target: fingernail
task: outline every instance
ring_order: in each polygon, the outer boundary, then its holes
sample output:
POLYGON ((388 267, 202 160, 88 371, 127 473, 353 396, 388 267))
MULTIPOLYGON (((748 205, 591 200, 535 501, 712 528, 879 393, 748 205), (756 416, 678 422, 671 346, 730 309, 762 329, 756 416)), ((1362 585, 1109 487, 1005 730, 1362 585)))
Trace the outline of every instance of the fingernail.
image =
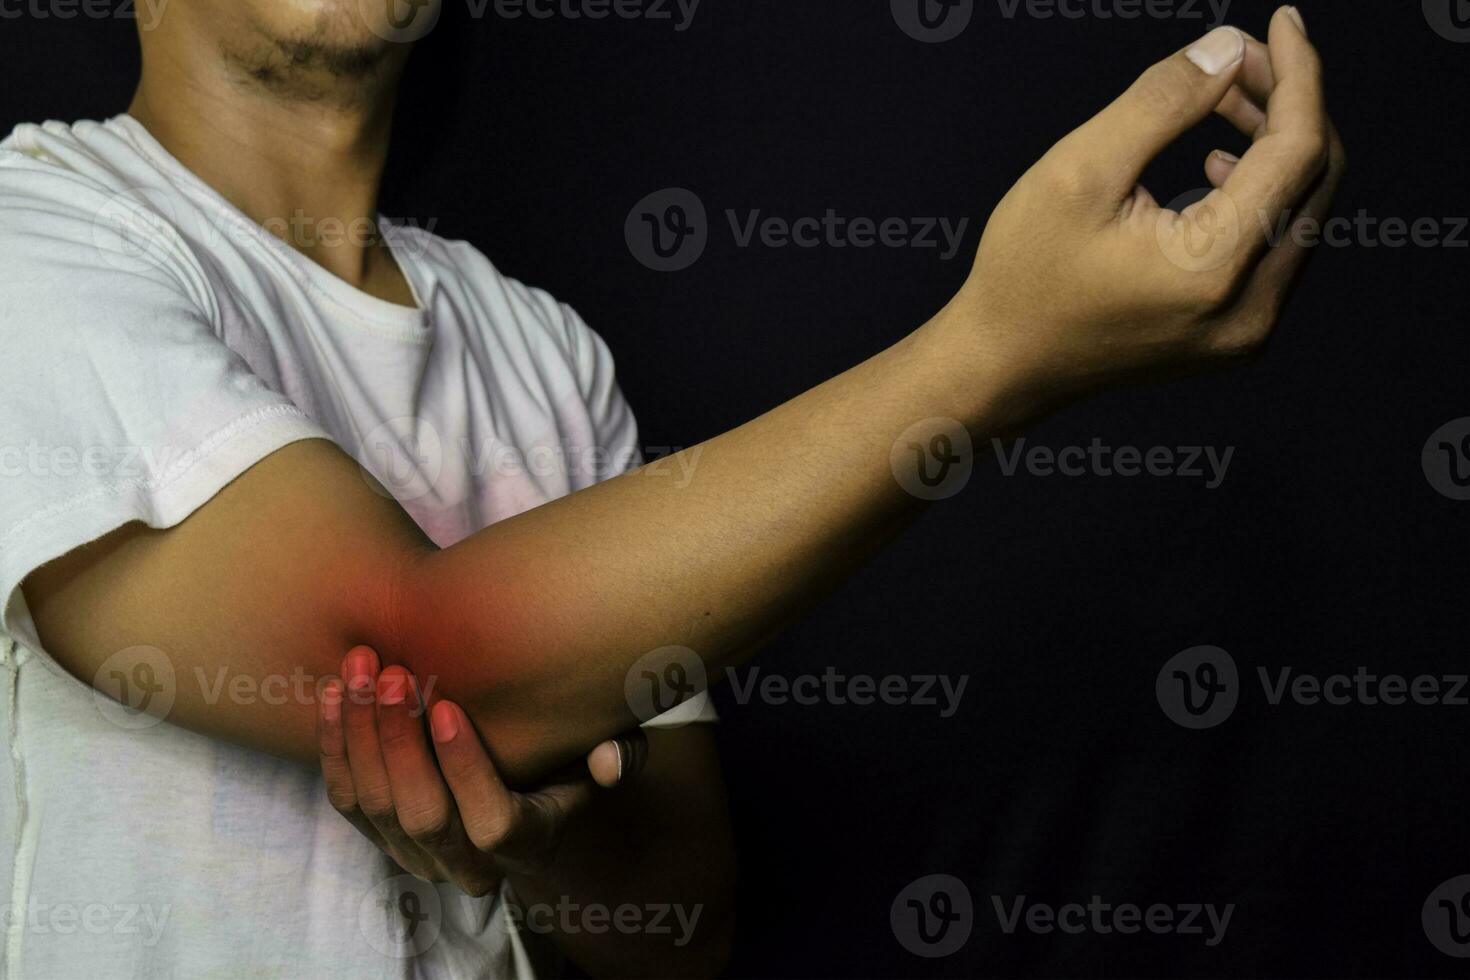
POLYGON ((348 658, 345 671, 348 688, 355 693, 363 693, 371 687, 372 683, 371 675, 376 666, 374 657, 369 651, 359 650, 351 653, 348 658))
POLYGON ((393 706, 403 703, 405 699, 408 675, 406 671, 390 668, 380 675, 378 683, 378 700, 380 704, 393 706))
POLYGON ((1233 154, 1223 150, 1215 150, 1215 155, 1220 159, 1225 162, 1233 164, 1239 162, 1240 158, 1233 154))
POLYGON ((434 705, 430 715, 432 733, 435 741, 441 743, 446 743, 454 739, 458 733, 458 724, 456 712, 450 702, 440 701, 434 705))
POLYGON ((1243 58, 1246 49, 1245 38, 1238 30, 1228 27, 1220 27, 1207 34, 1186 51, 1186 57, 1205 73, 1213 76, 1218 75, 1238 62, 1243 58))
POLYGON ((1287 6, 1286 10, 1305 37, 1307 34, 1307 30, 1303 16, 1298 8, 1294 6, 1287 6))

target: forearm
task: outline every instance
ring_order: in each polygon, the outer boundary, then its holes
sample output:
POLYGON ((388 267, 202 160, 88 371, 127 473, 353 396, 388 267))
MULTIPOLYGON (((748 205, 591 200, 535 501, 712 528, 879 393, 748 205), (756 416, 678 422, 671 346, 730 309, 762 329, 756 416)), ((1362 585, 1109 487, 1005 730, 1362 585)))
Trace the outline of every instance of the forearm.
POLYGON ((930 327, 763 417, 688 451, 688 483, 636 471, 498 523, 443 551, 434 547, 395 501, 371 489, 358 465, 329 442, 314 439, 289 445, 254 465, 183 522, 165 530, 130 524, 38 570, 26 583, 26 597, 46 648, 76 676, 126 700, 105 663, 119 649, 154 648, 175 681, 168 720, 222 739, 307 762, 316 760, 314 684, 338 669, 342 651, 363 643, 419 675, 430 698, 441 695, 467 706, 508 783, 527 785, 637 722, 624 691, 629 668, 654 649, 675 643, 694 650, 713 680, 879 545, 920 504, 895 481, 888 458, 895 439, 916 421, 944 416, 988 426, 991 392, 974 357, 930 327), (236 698, 235 683, 253 691, 301 679, 301 696, 236 698))
POLYGON ((419 674, 465 679, 469 686, 441 690, 470 708, 507 779, 524 780, 637 723, 623 691, 628 670, 646 653, 671 644, 693 649, 713 682, 772 630, 864 559, 920 501, 900 487, 890 468, 890 452, 898 436, 921 419, 950 416, 981 432, 1003 422, 995 401, 1001 382, 988 391, 974 362, 933 324, 883 353, 747 424, 687 451, 691 474, 686 486, 638 470, 488 528, 446 551, 426 555, 410 570, 401 612, 408 644, 402 656, 419 674))
POLYGON ((569 822, 553 865, 536 875, 511 875, 520 929, 550 936, 567 956, 592 976, 708 976, 718 974, 728 957, 733 932, 736 865, 717 756, 706 725, 671 731, 649 731, 650 764, 632 784, 607 794, 569 822))

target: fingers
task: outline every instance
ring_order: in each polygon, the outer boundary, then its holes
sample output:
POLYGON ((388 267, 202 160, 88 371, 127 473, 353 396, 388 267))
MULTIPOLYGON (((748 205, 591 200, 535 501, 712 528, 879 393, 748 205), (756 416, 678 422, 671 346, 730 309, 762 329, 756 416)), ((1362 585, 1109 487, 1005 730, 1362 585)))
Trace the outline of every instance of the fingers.
POLYGON ((1290 8, 1281 8, 1272 19, 1269 50, 1275 85, 1268 99, 1264 132, 1229 174, 1223 185, 1201 202, 1205 214, 1230 216, 1238 225, 1242 238, 1238 258, 1243 263, 1251 262, 1267 242, 1267 235, 1286 210, 1301 200, 1322 174, 1330 149, 1330 124, 1326 115, 1322 89, 1320 59, 1290 8))
POLYGON ((338 677, 325 679, 318 716, 319 758, 329 801, 335 810, 406 872, 431 880, 441 880, 431 860, 418 849, 401 847, 384 837, 363 812, 358 803, 342 721, 342 706, 345 698, 344 685, 338 677))
POLYGON ((502 877, 492 854, 483 853, 470 841, 425 732, 421 696, 415 678, 405 669, 396 665, 383 669, 378 682, 378 726, 381 750, 392 791, 397 826, 451 880, 467 894, 480 897, 492 891, 502 877))
POLYGON ((1253 138, 1263 134, 1266 116, 1264 107, 1275 84, 1268 48, 1246 32, 1242 32, 1246 43, 1245 54, 1234 83, 1216 108, 1216 112, 1228 121, 1244 134, 1253 138))
POLYGON ((450 842, 453 825, 451 799, 425 734, 416 685, 408 671, 396 665, 384 669, 379 677, 377 689, 379 744, 392 795, 397 823, 408 836, 425 849, 432 851, 450 842))
POLYGON ((431 710, 431 728, 440 767, 457 803, 460 819, 470 842, 483 853, 494 853, 501 864, 514 870, 538 871, 551 861, 567 818, 585 806, 594 796, 594 784, 586 776, 548 785, 531 793, 517 795, 503 785, 482 743, 463 710, 453 702, 438 701, 431 710))
POLYGON ((343 729, 354 792, 361 812, 390 847, 401 852, 413 853, 419 849, 399 824, 392 786, 381 749, 377 721, 378 659, 374 651, 364 645, 350 651, 342 664, 347 693, 342 708, 343 729))
POLYGON ((430 723, 438 765, 457 804, 460 820, 471 843, 482 852, 493 852, 505 842, 514 830, 517 808, 513 795, 502 783, 489 756, 464 711, 454 703, 442 700, 434 704, 430 714, 430 723))
POLYGON ((1239 73, 1236 78, 1236 85, 1244 90, 1247 95, 1261 105, 1265 104, 1275 86, 1275 77, 1268 47, 1248 32, 1242 31, 1247 43, 1246 53, 1239 73))
MULTIPOLYGON (((1276 241, 1270 253, 1261 263, 1256 275, 1270 295, 1272 308, 1279 307, 1313 249, 1312 245, 1323 226, 1346 167, 1346 154, 1336 128, 1329 123, 1328 164, 1306 201, 1293 216, 1284 238, 1276 241)), ((1279 225, 1272 233, 1277 236, 1281 230, 1279 225)))
POLYGON ((588 770, 597 786, 610 789, 635 777, 645 764, 648 751, 648 740, 641 729, 636 729, 616 739, 605 741, 594 748, 587 758, 588 770))
POLYGON ((1223 186, 1239 162, 1239 158, 1223 150, 1215 150, 1206 158, 1205 167, 1206 176, 1212 186, 1218 188, 1223 186))
POLYGON ((376 843, 381 843, 381 837, 359 809, 341 721, 343 697, 343 685, 339 678, 328 678, 323 686, 317 721, 319 759, 329 801, 334 808, 362 832, 376 843))
POLYGON ((1079 177, 1087 190, 1098 194, 1104 203, 1114 205, 1129 198, 1144 169, 1163 149, 1214 111, 1231 89, 1246 53, 1246 37, 1234 28, 1223 27, 1214 30, 1188 48, 1150 67, 1126 92, 1095 117, 1059 143, 1043 161, 1042 167, 1055 167, 1079 177))
POLYGON ((1216 110, 1217 114, 1228 121, 1241 133, 1254 139, 1263 134, 1266 120, 1265 110, 1251 98, 1241 86, 1233 86, 1216 110))

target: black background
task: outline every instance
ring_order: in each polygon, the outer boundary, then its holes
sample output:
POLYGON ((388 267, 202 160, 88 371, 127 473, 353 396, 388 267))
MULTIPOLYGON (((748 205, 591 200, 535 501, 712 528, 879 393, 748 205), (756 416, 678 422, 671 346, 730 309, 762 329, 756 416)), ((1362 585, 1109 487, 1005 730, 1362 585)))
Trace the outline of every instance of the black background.
MULTIPOLYGON (((1436 493, 1420 467, 1429 433, 1470 411, 1466 234, 1460 249, 1355 245, 1321 249, 1265 359, 1246 371, 1094 399, 1035 427, 1032 444, 1236 447, 1226 481, 1213 492, 1194 479, 1001 476, 994 462, 761 658, 766 673, 970 674, 960 712, 949 720, 922 706, 737 704, 725 688, 720 731, 743 865, 737 976, 1358 976, 1467 977, 1470 966, 1429 945, 1419 910, 1435 885, 1470 871, 1466 707, 1268 704, 1255 672, 1454 674, 1470 667, 1470 505, 1436 493), (1237 904, 1225 940, 1211 949, 1201 936, 1004 934, 990 896, 1062 904, 1098 894, 1107 902, 1237 904), (1241 705, 1224 725, 1200 732, 1174 725, 1155 701, 1154 678, 1170 655, 1200 643, 1226 648, 1242 670, 1241 705), (922 960, 894 940, 888 907, 908 882, 934 872, 962 878, 975 899, 975 932, 956 955, 922 960)), ((502 269, 570 301, 610 344, 649 446, 686 446, 740 423, 891 343, 934 313, 963 281, 985 214, 1031 162, 1156 60, 1204 32, 1209 18, 1005 18, 995 0, 979 0, 969 30, 948 44, 920 44, 899 30, 886 3, 845 0, 705 0, 686 32, 667 21, 473 18, 451 0, 406 79, 383 209, 477 243, 502 269), (932 249, 736 248, 724 210, 790 217, 844 215, 971 218, 963 253, 947 263, 932 249), (624 243, 624 221, 637 200, 671 186, 694 189, 711 211, 711 246, 690 270, 657 274, 638 264, 624 243)), ((1327 64, 1331 104, 1352 161, 1335 213, 1412 220, 1467 215, 1465 94, 1470 47, 1434 32, 1420 3, 1313 3, 1302 6, 1327 64)), ((0 123, 106 116, 126 107, 137 66, 129 20, 0 19, 0 123)), ((1215 119, 1161 158, 1145 182, 1162 202, 1203 185, 1202 159, 1213 146, 1244 149, 1234 131, 1215 119)), ((1228 21, 1260 34, 1272 5, 1235 0, 1228 21)))

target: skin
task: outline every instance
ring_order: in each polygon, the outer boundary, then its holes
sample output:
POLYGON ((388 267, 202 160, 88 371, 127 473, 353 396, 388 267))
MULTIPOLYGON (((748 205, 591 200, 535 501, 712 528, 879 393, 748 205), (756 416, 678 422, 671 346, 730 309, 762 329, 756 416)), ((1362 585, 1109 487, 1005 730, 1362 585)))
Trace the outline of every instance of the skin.
MULTIPOLYGON (((689 452, 687 486, 639 470, 489 527, 448 549, 436 549, 336 446, 316 440, 290 445, 258 463, 174 529, 128 526, 37 571, 24 590, 46 648, 75 675, 107 689, 97 669, 112 652, 141 643, 164 649, 181 677, 225 666, 258 677, 294 671, 342 678, 349 690, 379 692, 383 665, 404 665, 471 724, 488 758, 464 771, 496 772, 511 787, 534 786, 636 723, 623 683, 644 653, 675 643, 695 650, 711 679, 750 656, 766 637, 857 566, 923 506, 893 478, 890 448, 919 419, 957 419, 978 444, 1013 433, 1056 407, 1106 387, 1215 369, 1253 356, 1264 344, 1309 253, 1294 242, 1268 248, 1266 233, 1286 211, 1302 222, 1322 218, 1345 166, 1341 145, 1325 112, 1318 55, 1292 14, 1278 10, 1267 39, 1216 76, 1200 71, 1181 51, 1148 70, 1128 92, 1061 141, 1020 179, 990 217, 970 279, 938 315, 884 352, 762 416, 689 452), (1136 180, 1160 149, 1215 110, 1254 137, 1239 163, 1212 154, 1205 167, 1216 192, 1181 214, 1162 210, 1136 180), (365 644, 377 653, 370 665, 338 658, 365 644)), ((311 214, 371 214, 370 200, 346 193, 359 175, 381 172, 382 101, 312 88, 326 69, 259 99, 226 94, 243 85, 232 62, 194 79, 211 61, 198 51, 153 58, 145 48, 144 83, 134 109, 171 150, 257 218, 305 206, 311 214), (148 79, 179 83, 189 108, 167 123, 148 79), (219 146, 220 131, 273 133, 281 125, 278 149, 219 146), (312 97, 296 123, 268 105, 305 89, 312 97)), ((450 776, 455 763, 389 728, 396 705, 376 703, 367 718, 344 704, 342 750, 354 800, 391 851, 400 831, 443 870, 482 861, 440 825, 456 821, 480 855, 507 843, 469 828, 526 805, 450 776), (437 798, 444 820, 402 823, 404 815, 437 798)), ((214 705, 181 684, 168 719, 209 735, 309 762, 323 763, 322 704, 214 705)), ((646 875, 650 888, 704 895, 728 888, 722 818, 697 808, 675 860, 646 875)), ((397 287, 370 245, 353 254, 302 249, 345 279, 389 298, 397 287)), ((594 819, 560 883, 597 876, 617 849, 591 846, 617 823, 594 819)), ((351 84, 391 90, 400 56, 391 50, 351 84)), ((699 803, 673 778, 648 788, 650 809, 699 803)), ((692 759, 685 772, 712 772, 712 757, 692 759)), ((643 954, 596 966, 619 973, 643 954)), ((641 792, 662 750, 654 744, 641 792)), ((628 887, 606 873, 602 888, 628 887)), ((263 4, 235 4, 254 17, 263 4)))
MULTIPOLYGON (((444 701, 439 712, 459 712, 458 736, 432 742, 438 757, 429 754, 424 724, 401 707, 385 709, 380 739, 373 697, 345 701, 350 726, 342 727, 341 682, 323 677, 322 718, 317 738, 328 797, 339 811, 405 870, 428 880, 451 881, 473 896, 487 895, 507 876, 519 902, 554 905, 564 896, 582 905, 663 902, 704 907, 693 941, 680 948, 651 935, 552 935, 564 952, 593 975, 709 975, 728 958, 733 926, 734 855, 714 741, 704 726, 653 734, 659 759, 645 770, 650 739, 636 729, 594 747, 582 767, 572 767, 527 793, 512 792, 501 782, 478 735, 456 704, 444 701), (668 819, 669 813, 699 815, 693 823, 668 819), (616 795, 594 795, 623 783, 616 795)), ((144 72, 128 110, 181 161, 238 207, 301 252, 362 291, 388 301, 411 306, 414 298, 386 243, 341 241, 289 220, 293 215, 336 219, 348 227, 372 229, 398 81, 410 47, 381 39, 381 24, 365 27, 357 18, 371 5, 333 2, 283 4, 276 0, 176 0, 151 29, 141 33, 144 72)), ((397 667, 398 686, 414 690, 409 674, 397 667)), ((25 589, 38 594, 42 572, 25 589)))

